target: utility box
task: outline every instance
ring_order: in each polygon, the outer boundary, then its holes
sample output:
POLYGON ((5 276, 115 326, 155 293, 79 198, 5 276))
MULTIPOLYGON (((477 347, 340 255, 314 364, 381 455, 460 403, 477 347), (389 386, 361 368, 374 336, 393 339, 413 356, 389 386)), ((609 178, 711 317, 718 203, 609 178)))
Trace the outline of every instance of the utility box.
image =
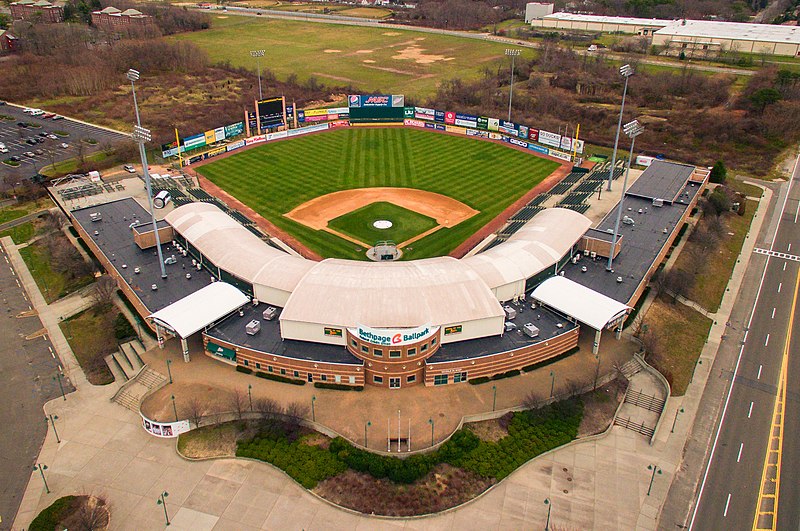
POLYGON ((536 326, 531 323, 526 323, 523 327, 523 333, 532 338, 535 338, 539 336, 539 330, 536 326))
POLYGON ((517 325, 516 324, 512 322, 507 321, 503 324, 506 332, 511 332, 517 329, 517 325))
POLYGON ((512 320, 516 318, 517 314, 517 313, 516 309, 506 304, 503 308, 506 315, 506 319, 508 320, 512 320))
POLYGON ((171 200, 171 197, 168 191, 162 190, 154 197, 153 202, 153 207, 160 209, 164 208, 171 200))
POLYGON ((90 213, 90 221, 93 222, 97 222, 102 220, 102 214, 98 212, 93 212, 95 213, 90 213))
POLYGON ((277 309, 274 307, 270 306, 264 310, 262 316, 264 320, 270 321, 274 319, 276 317, 277 313, 277 309))
POLYGON ((249 335, 255 335, 260 331, 261 327, 261 323, 257 320, 251 320, 246 326, 246 333, 249 335))

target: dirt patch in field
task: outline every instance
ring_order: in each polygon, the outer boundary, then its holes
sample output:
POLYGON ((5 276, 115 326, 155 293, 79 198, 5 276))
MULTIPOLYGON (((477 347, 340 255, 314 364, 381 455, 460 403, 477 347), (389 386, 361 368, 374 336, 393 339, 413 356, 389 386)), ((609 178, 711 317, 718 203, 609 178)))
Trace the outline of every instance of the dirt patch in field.
POLYGON ((374 53, 374 50, 369 49, 365 49, 363 50, 359 50, 355 51, 355 54, 367 54, 374 53))
POLYGON ((442 61, 450 61, 455 59, 452 57, 447 57, 443 55, 425 54, 425 49, 417 45, 412 45, 401 50, 399 54, 392 56, 393 59, 402 60, 411 60, 418 64, 430 64, 442 61))
POLYGON ((313 72, 312 75, 325 78, 331 79, 348 83, 359 83, 359 81, 344 77, 328 74, 317 72, 313 72))
POLYGON ((366 59, 368 60, 364 60, 361 62, 371 64, 376 62, 377 61, 366 59))
POLYGON ((373 203, 385 201, 435 219, 440 227, 453 227, 480 212, 452 198, 443 195, 421 190, 405 188, 376 187, 338 191, 318 197, 304 203, 285 214, 286 217, 316 230, 328 230, 328 223, 333 219, 373 203))
POLYGON ((326 49, 325 48, 324 53, 341 53, 341 50, 335 49, 326 49))
POLYGON ((508 413, 500 418, 468 423, 464 425, 483 441, 492 442, 497 442, 505 437, 509 435, 508 426, 514 413, 508 413))
POLYGON ((381 34, 384 36, 398 36, 402 34, 398 32, 397 32, 385 32, 381 34))

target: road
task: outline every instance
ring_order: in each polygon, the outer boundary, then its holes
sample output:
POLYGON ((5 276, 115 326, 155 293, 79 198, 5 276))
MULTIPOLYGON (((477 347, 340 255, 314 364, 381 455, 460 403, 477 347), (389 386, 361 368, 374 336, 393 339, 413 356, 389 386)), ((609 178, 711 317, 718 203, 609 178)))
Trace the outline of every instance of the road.
MULTIPOLYGON (((782 441, 782 466, 779 498, 785 500, 778 508, 777 528, 797 530, 800 525, 800 505, 797 501, 799 487, 796 479, 800 473, 800 413, 798 400, 800 384, 800 309, 794 306, 797 279, 800 269, 800 209, 800 165, 796 164, 788 190, 781 207, 777 229, 768 248, 757 249, 753 261, 762 260, 764 264, 754 307, 749 319, 718 428, 714 440, 695 511, 690 522, 690 529, 753 529, 756 505, 762 480, 768 441, 773 429, 773 413, 784 354, 788 352, 788 378, 787 403, 782 441), (787 331, 794 321, 791 342, 787 348, 787 331)), ((771 524, 769 514, 759 518, 760 525, 771 524)), ((771 442, 777 448, 777 438, 771 442)))
MULTIPOLYGON (((2 381, 0 388, 0 482, 0 529, 8 529, 15 516, 31 474, 32 467, 44 440, 46 429, 43 407, 45 402, 61 395, 58 381, 53 379, 59 371, 60 362, 53 352, 52 346, 47 336, 37 334, 43 330, 43 325, 35 313, 30 313, 31 305, 10 264, 4 248, 0 247, 0 297, 3 311, 0 317, 0 370, 2 381)), ((63 378, 62 383, 67 394, 73 389, 67 380, 63 378)))

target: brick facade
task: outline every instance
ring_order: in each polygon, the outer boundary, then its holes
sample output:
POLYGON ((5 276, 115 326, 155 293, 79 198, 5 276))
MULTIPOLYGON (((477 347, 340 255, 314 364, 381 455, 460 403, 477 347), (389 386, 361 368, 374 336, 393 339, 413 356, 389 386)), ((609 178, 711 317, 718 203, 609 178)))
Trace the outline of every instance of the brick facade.
POLYGON ((36 1, 30 0, 21 0, 10 4, 11 13, 13 20, 24 20, 35 23, 37 22, 48 23, 61 23, 64 19, 62 7, 52 4, 46 0, 40 0, 36 1))

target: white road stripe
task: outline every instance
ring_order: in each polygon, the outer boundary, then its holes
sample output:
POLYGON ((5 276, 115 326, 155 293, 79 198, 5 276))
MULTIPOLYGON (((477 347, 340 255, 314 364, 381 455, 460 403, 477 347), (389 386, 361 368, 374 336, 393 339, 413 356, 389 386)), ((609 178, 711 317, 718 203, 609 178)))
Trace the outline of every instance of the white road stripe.
POLYGON ((776 310, 776 308, 773 308, 771 316, 771 319, 774 319, 775 314, 776 310))
POLYGON ((768 346, 770 334, 768 333, 766 336, 765 342, 765 346, 768 346))
POLYGON ((743 449, 743 443, 744 442, 740 443, 740 446, 737 457, 737 463, 740 462, 741 457, 743 449))
POLYGON ((797 223, 798 221, 798 214, 800 214, 800 202, 798 202, 798 205, 796 211, 794 222, 797 223))
POLYGON ((783 271, 787 270, 786 269, 787 264, 788 263, 784 262, 783 267, 783 271))
POLYGON ((725 518, 727 515, 728 510, 731 497, 731 496, 730 492, 727 497, 723 515, 725 518))
POLYGON ((759 365, 759 367, 757 375, 757 379, 761 380, 760 379, 762 373, 763 365, 759 365))
POLYGON ((752 410, 753 410, 754 402, 751 401, 750 404, 748 413, 747 417, 750 418, 751 418, 752 410))
POLYGON ((779 285, 777 291, 779 293, 781 292, 782 284, 783 283, 779 283, 779 285))

